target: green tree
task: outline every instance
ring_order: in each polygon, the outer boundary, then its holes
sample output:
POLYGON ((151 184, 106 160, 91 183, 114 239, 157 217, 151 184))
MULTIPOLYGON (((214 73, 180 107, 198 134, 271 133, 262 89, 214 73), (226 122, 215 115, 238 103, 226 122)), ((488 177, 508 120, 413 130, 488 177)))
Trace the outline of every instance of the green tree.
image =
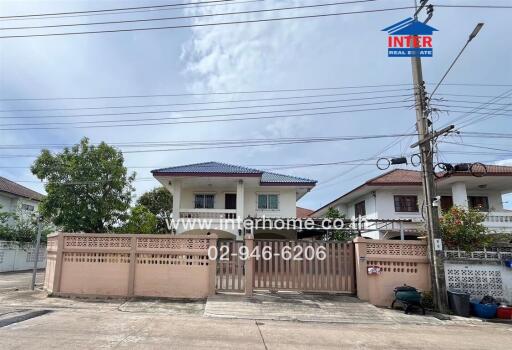
POLYGON ((491 242, 492 238, 488 233, 487 229, 483 224, 486 217, 484 213, 474 209, 467 209, 455 206, 443 214, 443 215, 440 219, 440 227, 444 244, 450 248, 458 248, 469 251, 479 248, 491 242))
POLYGON ((142 234, 149 234, 156 233, 157 229, 157 217, 143 205, 138 205, 131 209, 130 215, 126 224, 121 227, 118 231, 123 233, 142 234))
MULTIPOLYGON (((14 213, 8 212, 0 212, 0 239, 4 240, 22 242, 35 242, 37 235, 37 230, 36 213, 23 211, 20 207, 14 213)), ((55 230, 54 226, 44 220, 41 224, 41 241, 46 243, 46 236, 55 230)))
POLYGON ((164 233, 168 232, 166 221, 165 222, 166 218, 170 218, 172 211, 173 200, 172 195, 168 190, 163 187, 158 187, 141 195, 137 202, 138 205, 142 205, 148 209, 152 213, 156 216, 158 222, 157 227, 157 233, 164 233))
POLYGON ((54 224, 66 231, 73 232, 81 231, 88 232, 103 232, 111 230, 116 223, 125 219, 130 205, 133 188, 132 183, 136 174, 128 175, 123 156, 121 152, 103 142, 96 146, 89 144, 88 138, 83 138, 80 143, 70 148, 66 148, 60 153, 53 154, 48 150, 43 150, 32 166, 32 173, 40 179, 46 181, 45 189, 47 194, 38 208, 43 216, 51 219, 54 224))
POLYGON ((11 228, 9 224, 9 220, 13 217, 13 213, 1 211, 2 207, 0 204, 0 239, 3 240, 11 240, 11 228))
POLYGON ((345 225, 343 230, 331 230, 326 234, 322 237, 326 240, 345 241, 349 241, 353 239, 357 234, 354 230, 350 229, 349 224, 345 219, 345 215, 336 208, 330 207, 326 213, 325 217, 332 220, 338 219, 342 219, 345 225))

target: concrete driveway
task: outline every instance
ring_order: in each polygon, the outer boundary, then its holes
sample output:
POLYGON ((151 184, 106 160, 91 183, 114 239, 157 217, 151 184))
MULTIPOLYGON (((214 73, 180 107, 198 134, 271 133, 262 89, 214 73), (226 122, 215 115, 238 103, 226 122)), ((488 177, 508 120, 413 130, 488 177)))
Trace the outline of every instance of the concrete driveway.
POLYGON ((432 316, 427 316, 411 314, 407 315, 397 310, 379 308, 348 295, 311 294, 290 292, 282 293, 266 293, 260 292, 249 298, 244 296, 232 294, 219 294, 208 298, 204 314, 209 317, 235 318, 240 319, 267 320, 335 323, 368 324, 424 324, 441 325, 442 321, 432 316))

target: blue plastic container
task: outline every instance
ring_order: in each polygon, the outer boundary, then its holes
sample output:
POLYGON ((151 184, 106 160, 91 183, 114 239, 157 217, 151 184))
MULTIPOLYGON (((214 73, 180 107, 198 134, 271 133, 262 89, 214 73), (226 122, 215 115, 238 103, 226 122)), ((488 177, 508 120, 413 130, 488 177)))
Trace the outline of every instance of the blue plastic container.
POLYGON ((491 319, 496 317, 497 309, 497 305, 495 304, 481 304, 477 301, 471 301, 471 310, 474 315, 478 317, 487 319, 491 319))
POLYGON ((512 268, 512 260, 505 260, 505 266, 509 268, 512 268))

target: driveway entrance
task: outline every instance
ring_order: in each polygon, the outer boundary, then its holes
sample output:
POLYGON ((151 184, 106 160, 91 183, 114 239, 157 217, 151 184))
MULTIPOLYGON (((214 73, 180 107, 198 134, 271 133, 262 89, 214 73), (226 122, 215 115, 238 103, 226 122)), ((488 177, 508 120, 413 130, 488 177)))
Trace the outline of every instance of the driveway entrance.
POLYGON ((347 243, 332 241, 311 241, 301 240, 295 241, 273 240, 254 240, 255 249, 261 253, 261 258, 254 261, 254 290, 324 292, 355 293, 354 248, 353 243, 347 243), (270 252, 270 259, 265 259, 265 252, 270 252))
POLYGON ((227 240, 218 240, 216 288, 217 292, 229 292, 244 293, 249 264, 247 260, 252 260, 252 282, 253 290, 346 293, 354 294, 356 290, 354 264, 354 246, 352 242, 346 243, 334 241, 316 241, 300 240, 294 241, 265 239, 267 240, 255 240, 251 250, 243 241, 227 240))

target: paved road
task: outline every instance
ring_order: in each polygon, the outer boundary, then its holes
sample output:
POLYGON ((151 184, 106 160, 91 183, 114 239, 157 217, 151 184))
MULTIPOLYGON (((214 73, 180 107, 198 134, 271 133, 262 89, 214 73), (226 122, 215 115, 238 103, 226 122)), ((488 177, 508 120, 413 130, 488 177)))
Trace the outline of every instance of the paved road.
POLYGON ((222 319, 182 315, 172 315, 138 312, 134 313, 102 308, 96 310, 84 309, 79 311, 67 309, 57 311, 19 323, 0 328, 0 349, 110 349, 117 348, 140 349, 310 349, 494 349, 510 349, 510 339, 512 339, 512 326, 482 324, 478 326, 454 325, 434 326, 430 325, 336 324, 222 319))
MULTIPOLYGON (((380 309, 347 297, 257 295, 251 299, 217 296, 208 301, 182 302, 159 300, 104 300, 48 298, 43 291, 0 289, 0 349, 112 349, 116 348, 143 349, 351 349, 510 349, 512 326, 463 319, 445 321, 419 316, 406 316, 396 311, 380 309)), ((14 285, 22 285, 29 274, 19 274, 7 277, 0 275, 1 281, 12 280, 14 285)))
MULTIPOLYGON (((32 275, 32 271, 26 271, 22 272, 4 272, 0 273, 0 292, 3 291, 13 289, 29 289, 31 283, 32 275)), ((41 285, 44 280, 44 270, 38 270, 36 277, 36 286, 37 284, 41 285)))

